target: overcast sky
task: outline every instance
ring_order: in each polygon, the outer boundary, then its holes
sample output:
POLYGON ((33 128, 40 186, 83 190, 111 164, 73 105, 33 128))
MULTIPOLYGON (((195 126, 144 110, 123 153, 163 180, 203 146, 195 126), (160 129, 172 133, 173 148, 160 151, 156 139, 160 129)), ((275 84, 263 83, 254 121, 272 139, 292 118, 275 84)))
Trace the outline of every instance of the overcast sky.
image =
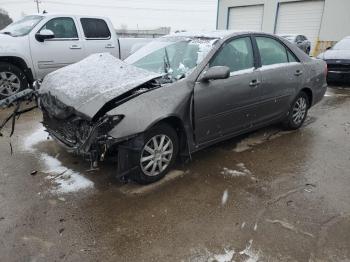
MULTIPOLYGON (((187 30, 210 30, 215 29, 216 23, 216 16, 217 0, 41 0, 40 9, 53 13, 69 13, 106 16, 110 18, 116 28, 120 28, 122 24, 127 25, 129 29, 134 29, 153 28, 163 26, 170 26, 172 31, 184 29, 187 30)), ((36 5, 33 0, 0 0, 0 7, 6 10, 14 20, 19 19, 23 13, 28 14, 36 13, 36 5)))

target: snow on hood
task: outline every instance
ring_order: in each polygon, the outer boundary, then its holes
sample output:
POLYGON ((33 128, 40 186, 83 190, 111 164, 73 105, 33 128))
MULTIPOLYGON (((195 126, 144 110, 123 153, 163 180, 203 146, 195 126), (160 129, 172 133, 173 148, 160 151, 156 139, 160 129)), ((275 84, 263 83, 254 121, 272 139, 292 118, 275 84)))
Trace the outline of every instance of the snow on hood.
POLYGON ((17 52, 17 47, 22 43, 19 41, 17 41, 17 39, 8 35, 4 34, 0 34, 0 53, 6 53, 13 52, 17 52))
POLYGON ((44 80, 39 91, 40 94, 50 93, 63 103, 92 118, 105 103, 147 82, 160 76, 160 75, 134 66, 126 63, 118 59, 107 53, 94 54, 79 62, 50 73, 44 80))
POLYGON ((324 60, 337 59, 350 59, 350 50, 328 50, 323 54, 323 58, 324 60))

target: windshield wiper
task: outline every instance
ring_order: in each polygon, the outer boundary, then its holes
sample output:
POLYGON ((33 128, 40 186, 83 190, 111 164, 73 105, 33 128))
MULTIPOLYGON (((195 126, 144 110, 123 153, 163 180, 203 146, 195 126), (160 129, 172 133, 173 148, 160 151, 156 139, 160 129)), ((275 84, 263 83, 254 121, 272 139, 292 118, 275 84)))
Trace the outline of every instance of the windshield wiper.
POLYGON ((164 71, 166 74, 170 74, 169 73, 171 67, 169 57, 168 52, 165 46, 164 51, 165 49, 164 64, 164 71))

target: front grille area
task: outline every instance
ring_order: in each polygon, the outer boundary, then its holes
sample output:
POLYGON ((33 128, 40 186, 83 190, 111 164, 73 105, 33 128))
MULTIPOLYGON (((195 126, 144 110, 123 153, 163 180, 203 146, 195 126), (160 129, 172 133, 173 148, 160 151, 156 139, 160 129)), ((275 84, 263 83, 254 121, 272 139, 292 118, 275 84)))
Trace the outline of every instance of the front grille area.
POLYGON ((82 144, 88 137, 91 127, 87 121, 82 119, 78 117, 73 116, 67 119, 63 120, 50 116, 48 113, 44 112, 43 117, 43 125, 47 128, 49 132, 54 133, 51 135, 57 136, 57 134, 62 142, 71 147, 73 147, 82 144))
POLYGON ((348 72, 350 72, 350 60, 328 60, 327 62, 328 70, 331 71, 348 72))

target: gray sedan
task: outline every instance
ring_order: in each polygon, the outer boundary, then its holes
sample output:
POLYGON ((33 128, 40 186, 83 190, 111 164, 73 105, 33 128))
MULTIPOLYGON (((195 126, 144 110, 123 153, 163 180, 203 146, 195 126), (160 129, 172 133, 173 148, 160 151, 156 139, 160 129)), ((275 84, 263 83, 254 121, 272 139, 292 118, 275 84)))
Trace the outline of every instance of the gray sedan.
POLYGON ((139 50, 123 62, 107 54, 95 54, 78 63, 59 70, 47 76, 40 89, 40 107, 43 112, 43 123, 50 135, 71 151, 83 155, 95 165, 109 156, 118 160, 117 177, 129 177, 142 184, 154 182, 165 176, 178 157, 189 158, 195 152, 223 140, 275 123, 282 123, 287 129, 297 129, 303 124, 309 108, 321 100, 326 91, 326 62, 309 57, 297 47, 286 40, 269 34, 246 32, 215 31, 208 33, 179 33, 157 39, 139 50))

